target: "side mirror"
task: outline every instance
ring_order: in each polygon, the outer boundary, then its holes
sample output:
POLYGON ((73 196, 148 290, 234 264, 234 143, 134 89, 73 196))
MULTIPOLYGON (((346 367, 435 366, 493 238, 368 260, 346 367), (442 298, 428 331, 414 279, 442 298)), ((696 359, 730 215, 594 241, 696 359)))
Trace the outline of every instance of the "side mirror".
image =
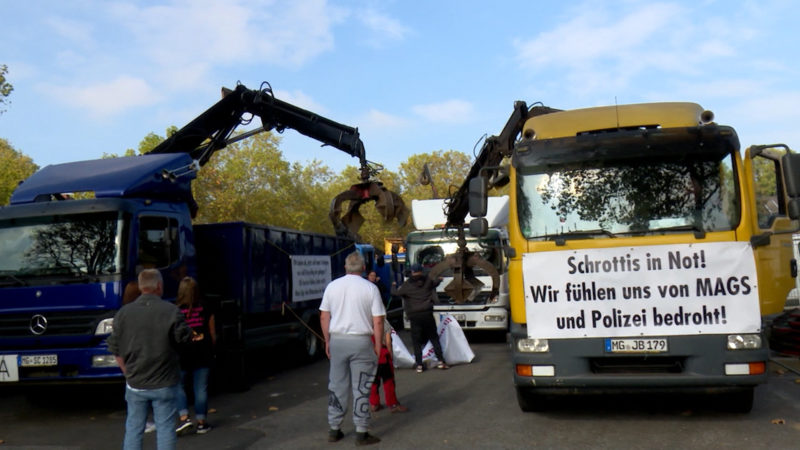
POLYGON ((787 211, 789 218, 793 220, 800 219, 800 198, 791 198, 788 203, 787 211))
POLYGON ((781 161, 784 179, 788 196, 791 198, 800 197, 800 154, 792 153, 788 153, 782 156, 781 161))
POLYGON ((787 153, 781 157, 781 163, 784 181, 789 199, 788 198, 787 212, 791 220, 800 219, 800 154, 791 153, 787 153))
POLYGON ((488 182, 486 178, 482 176, 471 178, 469 185, 469 193, 468 197, 469 201, 469 212, 472 217, 483 217, 487 214, 488 204, 487 194, 488 190, 488 182))
POLYGON ((483 217, 479 217, 471 220, 469 224, 469 234, 474 237, 478 237, 485 236, 488 232, 488 223, 487 219, 483 217))

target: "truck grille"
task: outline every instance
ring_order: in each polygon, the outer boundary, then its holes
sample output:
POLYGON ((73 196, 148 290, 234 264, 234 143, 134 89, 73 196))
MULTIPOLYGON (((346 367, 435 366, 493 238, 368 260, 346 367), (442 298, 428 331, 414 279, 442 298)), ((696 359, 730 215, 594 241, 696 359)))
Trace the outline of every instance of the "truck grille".
POLYGON ((112 311, 83 311, 79 312, 53 312, 14 314, 0 316, 0 338, 42 338, 54 336, 70 336, 93 335, 100 319, 114 316, 112 311), (43 333, 39 335, 34 334, 31 329, 31 320, 36 315, 43 316, 46 320, 46 327, 43 333))
POLYGON ((637 374, 660 373, 679 373, 683 372, 685 362, 685 358, 681 357, 626 357, 604 358, 594 358, 590 359, 590 365, 592 373, 601 374, 637 374))
MULTIPOLYGON (((490 297, 490 293, 486 292, 482 292, 477 295, 472 300, 462 303, 465 305, 483 305, 488 302, 490 297)), ((458 303, 453 300, 446 294, 442 292, 438 293, 436 304, 439 305, 453 305, 458 303)))

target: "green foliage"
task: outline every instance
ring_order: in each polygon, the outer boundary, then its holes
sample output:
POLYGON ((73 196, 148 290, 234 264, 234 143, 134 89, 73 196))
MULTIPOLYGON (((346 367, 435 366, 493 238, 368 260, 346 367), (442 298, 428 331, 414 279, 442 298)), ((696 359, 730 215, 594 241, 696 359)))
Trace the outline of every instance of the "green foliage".
POLYGON ((244 221, 269 224, 277 226, 291 226, 297 214, 293 207, 291 192, 292 187, 289 163, 285 161, 277 145, 279 138, 270 133, 262 133, 251 138, 232 145, 214 154, 210 160, 199 172, 197 181, 193 183, 195 199, 201 207, 197 219, 200 223, 207 222, 244 221))
POLYGON ((13 85, 8 82, 5 75, 8 73, 7 65, 0 65, 0 114, 5 113, 4 105, 10 104, 8 98, 13 90, 13 85))
POLYGON ((444 151, 440 150, 427 154, 415 154, 409 157, 407 161, 400 164, 399 171, 401 186, 406 197, 417 199, 429 199, 434 198, 432 185, 424 185, 419 182, 425 164, 427 163, 431 176, 431 180, 439 198, 446 198, 456 191, 463 183, 471 165, 470 157, 465 153, 453 150, 444 151))
POLYGON ((11 195, 21 181, 27 178, 37 170, 38 166, 34 164, 31 158, 14 149, 7 140, 0 138, 0 179, 0 205, 8 204, 11 195))

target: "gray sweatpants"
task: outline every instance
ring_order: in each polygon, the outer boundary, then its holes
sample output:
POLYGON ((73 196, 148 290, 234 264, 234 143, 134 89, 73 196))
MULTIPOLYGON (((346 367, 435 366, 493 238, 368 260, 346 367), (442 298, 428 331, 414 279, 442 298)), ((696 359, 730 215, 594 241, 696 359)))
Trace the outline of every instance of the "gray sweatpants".
POLYGON ((331 429, 340 429, 347 410, 351 391, 353 398, 353 421, 357 432, 364 432, 368 431, 370 415, 369 394, 377 371, 378 359, 370 336, 331 335, 330 344, 330 361, 328 415, 328 421, 331 429))

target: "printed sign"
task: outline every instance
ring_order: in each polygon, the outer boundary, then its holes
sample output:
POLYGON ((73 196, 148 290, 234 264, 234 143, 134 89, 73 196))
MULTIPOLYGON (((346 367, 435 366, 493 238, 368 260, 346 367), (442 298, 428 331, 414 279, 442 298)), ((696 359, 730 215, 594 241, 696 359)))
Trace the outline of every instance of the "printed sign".
POLYGON ((330 256, 310 255, 291 255, 292 269, 292 302, 298 302, 316 299, 321 299, 325 288, 332 281, 331 260, 330 256))
POLYGON ((654 336, 759 332, 761 323, 754 256, 748 242, 722 242, 716 243, 648 246, 527 253, 523 255, 523 275, 528 333, 531 338, 568 338, 634 336, 654 336))

